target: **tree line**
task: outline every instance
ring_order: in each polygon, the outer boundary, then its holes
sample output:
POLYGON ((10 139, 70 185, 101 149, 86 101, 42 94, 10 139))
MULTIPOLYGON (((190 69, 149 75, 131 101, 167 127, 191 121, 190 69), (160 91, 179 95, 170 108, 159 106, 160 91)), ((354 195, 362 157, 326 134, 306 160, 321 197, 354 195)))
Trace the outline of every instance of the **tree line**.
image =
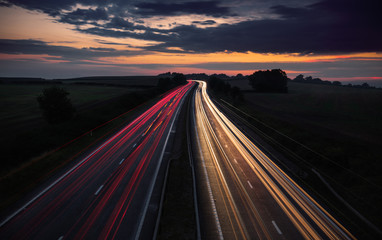
POLYGON ((305 76, 301 74, 297 76, 292 80, 290 81, 294 82, 305 83, 319 84, 328 85, 341 86, 359 88, 367 88, 365 89, 372 88, 377 88, 372 86, 371 86, 367 83, 366 82, 361 84, 353 84, 349 83, 347 84, 343 84, 339 81, 333 81, 323 80, 319 78, 314 78, 311 76, 303 77, 305 76))
MULTIPOLYGON (((44 88, 41 94, 36 99, 42 112, 43 117, 49 124, 56 124, 70 120, 76 117, 77 112, 69 97, 70 93, 63 88, 56 85, 46 88, 44 88)), ((180 73, 174 73, 167 77, 158 78, 157 86, 150 89, 132 92, 124 94, 118 98, 119 105, 126 110, 131 109, 148 100, 177 86, 186 84, 187 80, 186 76, 180 73)))

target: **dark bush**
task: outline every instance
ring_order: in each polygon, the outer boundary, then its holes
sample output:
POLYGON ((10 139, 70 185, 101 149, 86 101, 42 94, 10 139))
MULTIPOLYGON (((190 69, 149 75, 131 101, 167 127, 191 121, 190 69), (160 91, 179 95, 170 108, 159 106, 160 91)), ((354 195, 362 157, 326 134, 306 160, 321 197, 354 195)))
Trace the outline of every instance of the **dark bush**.
POLYGON ((42 110, 43 116, 49 123, 54 124, 62 122, 69 120, 74 117, 75 109, 72 104, 70 99, 68 97, 69 93, 64 89, 56 86, 54 86, 47 88, 43 89, 43 93, 36 98, 38 102, 41 110, 42 110))

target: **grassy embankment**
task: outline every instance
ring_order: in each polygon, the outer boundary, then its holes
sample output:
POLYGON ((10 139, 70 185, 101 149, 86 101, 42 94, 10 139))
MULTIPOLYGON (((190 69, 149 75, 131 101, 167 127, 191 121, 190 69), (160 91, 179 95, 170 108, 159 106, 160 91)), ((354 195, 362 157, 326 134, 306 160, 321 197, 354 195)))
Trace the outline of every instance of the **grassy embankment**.
MULTIPOLYGON (((93 145, 125 124, 133 119, 139 112, 143 110, 158 93, 152 89, 128 88, 65 84, 60 85, 70 92, 69 96, 77 110, 77 117, 67 122, 55 125, 50 125, 43 120, 35 97, 41 93, 41 89, 50 85, 10 84, 2 84, 0 90, 1 102, 0 109, 1 148, 2 156, 2 166, 0 182, 1 200, 0 210, 12 203, 60 168, 70 163, 72 159, 89 149, 93 145), (150 101, 110 122, 108 121, 132 109, 144 101, 150 101), (81 135, 81 137, 72 143, 59 150, 57 148, 81 135), (87 134, 83 134, 105 122, 108 123, 87 134)), ((153 87, 156 83, 156 79, 152 79, 153 87)))
MULTIPOLYGON (((196 239, 195 213, 194 204, 192 171, 188 154, 187 137, 187 127, 188 121, 190 110, 187 106, 188 101, 185 101, 183 109, 179 116, 178 124, 176 127, 176 134, 173 148, 172 157, 169 168, 161 218, 159 226, 158 237, 159 240, 170 239, 196 239)), ((190 98, 191 94, 187 97, 190 98)))
MULTIPOLYGON (((352 226, 353 230, 362 237, 370 237, 363 223, 337 199, 330 192, 311 170, 313 168, 319 171, 329 184, 348 202, 357 210, 377 226, 381 228, 382 178, 381 174, 382 168, 382 143, 380 139, 382 132, 381 120, 382 116, 382 91, 374 89, 359 89, 342 87, 297 83, 289 83, 289 94, 282 94, 245 92, 246 103, 236 106, 253 117, 245 117, 254 127, 264 132, 278 143, 268 142, 304 171, 307 175, 289 172, 301 183, 320 199, 321 203, 330 209, 348 224, 352 226), (293 142, 258 122, 260 121, 264 123, 299 142, 321 155, 316 154, 293 142), (281 149, 280 144, 289 150, 281 149)), ((250 90, 250 86, 244 81, 231 82, 231 86, 238 86, 244 90, 250 90)))

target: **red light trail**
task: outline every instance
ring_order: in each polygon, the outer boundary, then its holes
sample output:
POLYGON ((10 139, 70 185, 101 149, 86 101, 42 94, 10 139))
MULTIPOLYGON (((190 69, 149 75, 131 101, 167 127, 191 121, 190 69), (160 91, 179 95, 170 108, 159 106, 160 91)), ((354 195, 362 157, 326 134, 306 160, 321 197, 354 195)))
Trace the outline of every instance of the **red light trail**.
POLYGON ((119 235, 134 237, 142 219, 136 216, 143 216, 146 209, 145 205, 150 197, 150 187, 155 180, 163 154, 172 125, 185 96, 194 85, 193 81, 185 85, 177 87, 165 93, 157 103, 121 130, 108 139, 75 166, 69 170, 39 195, 15 216, 2 226, 0 233, 1 238, 16 239, 66 238, 81 239, 92 238, 96 236, 100 239, 112 239, 119 238, 119 235), (128 222, 128 229, 120 227, 128 222))

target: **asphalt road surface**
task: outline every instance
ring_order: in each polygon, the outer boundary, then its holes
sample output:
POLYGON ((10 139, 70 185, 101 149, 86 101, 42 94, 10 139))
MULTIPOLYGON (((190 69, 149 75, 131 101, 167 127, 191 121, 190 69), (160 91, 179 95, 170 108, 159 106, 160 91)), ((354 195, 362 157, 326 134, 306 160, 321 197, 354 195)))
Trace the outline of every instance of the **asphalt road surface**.
POLYGON ((176 117, 185 97, 195 83, 190 81, 187 85, 177 87, 163 95, 162 99, 132 122, 104 142, 97 148, 83 159, 79 159, 76 165, 59 177, 13 214, 2 221, 0 228, 0 239, 139 239, 141 235, 145 216, 148 210, 151 197, 162 161, 166 145, 176 117))
POLYGON ((299 186, 239 130, 213 103, 206 92, 207 84, 200 81, 193 100, 193 147, 196 158, 196 164, 199 210, 202 238, 207 239, 354 239, 353 235, 348 231, 308 194, 299 186))

